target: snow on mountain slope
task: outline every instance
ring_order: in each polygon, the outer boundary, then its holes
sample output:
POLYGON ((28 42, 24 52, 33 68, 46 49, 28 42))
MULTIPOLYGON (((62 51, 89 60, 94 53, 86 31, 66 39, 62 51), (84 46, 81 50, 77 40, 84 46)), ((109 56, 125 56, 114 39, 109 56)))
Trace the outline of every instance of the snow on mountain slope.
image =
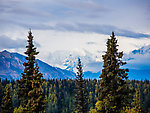
MULTIPOLYGON (((141 80, 142 79, 150 79, 150 45, 146 46, 144 46, 136 50, 134 50, 128 54, 125 54, 123 60, 127 62, 127 65, 123 66, 123 68, 128 68, 129 70, 129 79, 137 79, 141 80)), ((76 72, 76 68, 77 62, 78 57, 80 57, 82 62, 84 73, 85 71, 85 76, 88 78, 98 78, 102 69, 103 62, 97 61, 95 57, 91 54, 87 52, 85 55, 81 54, 76 54, 72 52, 72 54, 70 51, 69 55, 67 54, 65 54, 65 57, 60 60, 62 60, 63 68, 64 69, 70 70, 76 72)), ((62 54, 59 56, 64 56, 62 51, 62 54)))
MULTIPOLYGON (((11 53, 5 50, 6 51, 0 52, 0 78, 5 79, 5 78, 12 79, 19 79, 21 76, 22 71, 23 73, 24 68, 23 64, 26 60, 25 61, 25 56, 22 55, 18 53, 11 53)), ((53 67, 45 63, 40 60, 37 59, 37 62, 40 68, 39 69, 41 73, 42 73, 44 78, 48 79, 53 78, 61 79, 68 78, 74 78, 75 73, 74 73, 70 71, 64 70, 59 68, 53 67)))
POLYGON ((146 46, 144 46, 136 50, 134 50, 128 54, 124 56, 126 57, 125 58, 126 60, 128 65, 126 65, 130 67, 129 68, 138 70, 143 69, 141 70, 146 69, 150 69, 150 45, 146 46))
POLYGON ((77 71, 76 68, 78 62, 78 58, 80 58, 82 63, 83 69, 85 71, 91 71, 95 73, 99 72, 101 69, 101 62, 97 60, 101 58, 101 56, 95 56, 89 52, 85 50, 81 52, 77 51, 57 51, 52 54, 51 53, 47 59, 48 59, 47 63, 48 62, 52 65, 56 67, 60 67, 60 68, 69 70, 75 72, 77 71))
MULTIPOLYGON (((103 62, 96 60, 101 58, 98 56, 94 56, 90 53, 86 51, 85 51, 82 53, 81 53, 74 51, 75 52, 67 51, 59 51, 52 54, 54 55, 48 58, 52 63, 53 64, 55 64, 55 67, 53 67, 39 60, 37 60, 38 63, 40 68, 40 72, 42 72, 44 76, 44 78, 48 79, 49 78, 62 78, 60 79, 68 78, 72 78, 76 77, 74 76, 77 70, 76 69, 78 59, 80 56, 80 58, 82 62, 84 74, 85 78, 92 78, 92 79, 96 78, 98 79, 102 69, 103 62)), ((134 50, 128 54, 125 54, 124 56, 124 60, 128 63, 122 68, 128 68, 129 70, 129 79, 139 79, 137 80, 145 79, 149 79, 150 81, 150 45, 146 46, 144 46, 136 50, 134 50)), ((22 55, 18 53, 11 53, 7 51, 2 51, 4 52, 0 52, 0 77, 3 78, 14 79, 18 79, 20 78, 24 68, 22 64, 25 62, 25 56, 22 55)))
POLYGON ((148 46, 144 46, 137 50, 133 50, 132 53, 133 54, 141 54, 142 55, 146 54, 150 54, 150 45, 146 45, 148 46))
POLYGON ((134 50, 127 55, 125 55, 125 57, 127 64, 125 67, 129 68, 129 78, 134 79, 150 79, 150 45, 146 45, 148 46, 144 46, 136 50, 134 50))

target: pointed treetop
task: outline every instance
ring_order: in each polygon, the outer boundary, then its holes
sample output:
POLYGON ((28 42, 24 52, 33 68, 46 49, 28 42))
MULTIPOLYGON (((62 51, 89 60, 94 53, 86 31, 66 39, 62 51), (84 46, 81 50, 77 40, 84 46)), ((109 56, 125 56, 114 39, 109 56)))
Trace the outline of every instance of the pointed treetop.
POLYGON ((78 62, 81 62, 81 60, 79 56, 78 58, 78 62))
POLYGON ((81 60, 78 56, 78 65, 77 69, 81 69, 82 71, 82 67, 81 60))
POLYGON ((115 36, 114 32, 112 32, 112 36, 115 36))
POLYGON ((114 38, 115 38, 115 34, 113 30, 112 34, 113 35, 109 37, 114 38))
POLYGON ((32 36, 31 28, 29 28, 29 33, 28 31, 30 37, 31 36, 32 36))
POLYGON ((29 28, 29 33, 31 33, 31 28, 29 28))

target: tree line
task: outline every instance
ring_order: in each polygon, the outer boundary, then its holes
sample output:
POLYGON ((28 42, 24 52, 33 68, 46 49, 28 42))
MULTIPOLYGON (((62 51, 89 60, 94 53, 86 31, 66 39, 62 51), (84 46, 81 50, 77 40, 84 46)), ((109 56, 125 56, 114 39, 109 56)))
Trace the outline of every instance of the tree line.
POLYGON ((107 46, 107 50, 103 56, 103 63, 104 61, 102 72, 100 76, 100 80, 96 80, 84 79, 84 77, 81 60, 79 57, 78 61, 76 79, 72 80, 73 79, 56 80, 58 79, 47 80, 43 79, 43 75, 39 72, 39 68, 37 62, 35 61, 36 57, 39 53, 34 46, 32 33, 33 32, 29 31, 27 49, 25 53, 27 55, 25 64, 23 64, 25 68, 24 69, 21 79, 16 81, 12 80, 11 81, 5 80, 0 80, 0 112, 5 113, 46 113, 44 112, 51 113, 89 113, 87 112, 94 113, 146 113, 150 111, 150 106, 149 108, 150 103, 149 99, 150 95, 150 83, 148 80, 142 81, 138 81, 134 80, 130 81, 128 79, 128 69, 120 68, 127 63, 123 61, 122 62, 123 52, 118 52, 117 40, 115 36, 114 31, 107 41, 106 46, 107 46))
MULTIPOLYGON (((73 79, 58 79, 60 80, 54 79, 48 79, 50 80, 45 80, 42 86, 43 92, 45 93, 45 97, 47 101, 45 111, 48 113, 72 113, 75 108, 75 104, 74 106, 75 101, 74 97, 75 93, 75 82, 77 82, 73 79)), ((146 80, 142 81, 134 80, 129 81, 130 80, 127 81, 129 86, 132 91, 130 95, 130 106, 125 110, 134 110, 138 108, 139 107, 135 106, 135 102, 137 103, 136 105, 140 105, 143 110, 147 111, 146 113, 150 110, 150 81, 146 80), (140 93, 140 94, 137 93, 141 92, 140 93), (137 96, 141 95, 140 96, 140 97, 137 96)), ((18 86, 15 80, 9 80, 5 79, 7 80, 1 80, 0 85, 0 94, 1 112, 2 112, 3 101, 2 101, 6 94, 5 93, 7 89, 6 86, 9 85, 10 89, 9 88, 11 99, 11 104, 9 104, 11 107, 5 104, 6 108, 8 109, 9 113, 11 112, 9 111, 15 112, 19 109, 21 110, 23 108, 19 107, 20 105, 20 101, 17 94, 18 86), (12 108, 10 109, 7 108, 12 108)), ((88 104, 87 109, 89 110, 95 108, 95 105, 99 96, 99 85, 101 81, 102 80, 92 79, 85 79, 85 83, 87 91, 88 98, 87 100, 88 104)))

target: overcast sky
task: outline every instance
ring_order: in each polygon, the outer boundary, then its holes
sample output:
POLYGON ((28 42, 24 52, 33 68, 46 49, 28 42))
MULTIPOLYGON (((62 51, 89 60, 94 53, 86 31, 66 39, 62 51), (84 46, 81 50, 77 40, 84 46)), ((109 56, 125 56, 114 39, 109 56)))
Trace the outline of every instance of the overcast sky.
POLYGON ((40 53, 38 57, 40 59, 47 62, 52 65, 61 67, 61 60, 63 60, 71 54, 75 54, 77 56, 86 56, 84 60, 90 59, 89 61, 93 62, 102 61, 101 56, 106 49, 105 44, 110 35, 112 31, 114 31, 118 40, 119 46, 119 50, 123 51, 127 54, 133 50, 141 47, 150 44, 150 17, 149 13, 150 9, 150 0, 0 0, 0 49, 1 51, 5 49, 22 53, 22 55, 25 50, 26 42, 29 29, 31 27, 34 37, 34 41, 40 53))

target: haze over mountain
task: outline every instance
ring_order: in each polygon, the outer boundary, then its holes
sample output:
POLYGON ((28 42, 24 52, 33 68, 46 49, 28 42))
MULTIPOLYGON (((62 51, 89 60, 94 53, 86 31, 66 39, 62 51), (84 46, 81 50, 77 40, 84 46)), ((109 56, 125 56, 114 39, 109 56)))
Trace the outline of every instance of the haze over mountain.
MULTIPOLYGON (((76 68, 77 62, 76 63, 78 57, 80 57, 82 61, 83 67, 83 68, 85 71, 86 78, 87 77, 89 77, 94 78, 92 77, 98 78, 101 72, 103 64, 104 63, 97 60, 98 61, 94 60, 100 58, 98 57, 93 58, 92 54, 91 54, 87 52, 85 56, 81 56, 78 54, 74 52, 68 52, 68 57, 66 57, 66 52, 64 55, 63 53, 57 54, 52 55, 55 56, 53 60, 53 63, 54 61, 56 65, 58 61, 59 63, 60 62, 59 66, 63 68, 68 70, 73 71, 75 72, 76 68), (60 60, 57 61, 57 59, 58 59, 60 60)), ((129 54, 124 54, 123 60, 127 62, 127 64, 122 68, 128 68, 129 70, 129 79, 139 79, 137 80, 146 79, 150 79, 150 57, 149 59, 150 53, 150 45, 146 45, 148 46, 144 46, 136 50, 131 51, 129 54)), ((104 51, 103 54, 105 54, 104 51)))
MULTIPOLYGON (((129 79, 135 79, 139 80, 143 79, 150 79, 150 62, 149 58, 150 54, 150 45, 148 46, 143 46, 142 48, 135 50, 134 50, 128 54, 125 54, 124 59, 127 63, 128 64, 124 67, 122 68, 129 68, 129 79)), ((5 50, 5 51, 0 52, 0 78, 17 79, 19 79, 20 78, 24 68, 23 64, 25 61, 25 56, 22 55, 18 53, 11 53, 5 50)), ((76 65, 77 65, 76 61, 79 56, 80 55, 74 54, 70 54, 68 58, 65 58, 62 64, 65 68, 66 69, 62 69, 57 67, 53 67, 37 59, 40 69, 40 72, 43 74, 44 78, 49 79, 55 78, 59 79, 70 78, 74 78, 74 77, 76 70, 76 65)), ((88 60, 89 60, 88 63, 81 63, 85 65, 83 65, 83 69, 91 68, 87 71, 84 72, 85 78, 90 78, 94 79, 95 78, 99 78, 100 73, 102 68, 103 62, 92 62, 91 58, 87 56, 85 57, 82 56, 83 61, 88 60), (95 69, 97 70, 95 73, 95 69), (90 62, 91 60, 91 64, 90 62)))

